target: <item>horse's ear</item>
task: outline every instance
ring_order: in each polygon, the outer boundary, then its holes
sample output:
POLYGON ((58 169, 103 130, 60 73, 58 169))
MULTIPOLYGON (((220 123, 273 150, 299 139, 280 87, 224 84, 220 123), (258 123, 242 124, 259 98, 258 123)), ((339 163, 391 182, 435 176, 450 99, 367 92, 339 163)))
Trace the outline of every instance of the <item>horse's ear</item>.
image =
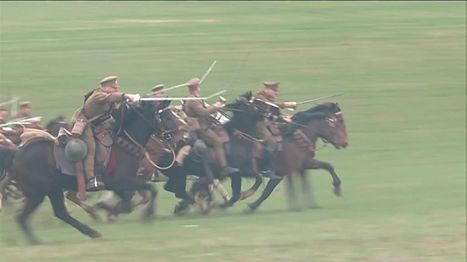
POLYGON ((340 112, 341 110, 338 103, 336 103, 338 102, 334 103, 334 112, 340 112))
POLYGON ((253 95, 251 91, 248 91, 246 92, 240 96, 246 99, 248 102, 252 97, 253 95))

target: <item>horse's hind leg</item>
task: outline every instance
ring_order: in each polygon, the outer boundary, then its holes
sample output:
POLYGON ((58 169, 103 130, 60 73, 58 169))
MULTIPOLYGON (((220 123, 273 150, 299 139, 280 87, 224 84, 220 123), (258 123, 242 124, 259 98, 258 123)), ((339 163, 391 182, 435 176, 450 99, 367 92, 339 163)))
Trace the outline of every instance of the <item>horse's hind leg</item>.
POLYGON ((20 226, 23 232, 26 236, 30 244, 38 244, 40 243, 31 230, 27 222, 29 217, 37 208, 42 202, 45 196, 43 195, 39 195, 41 196, 27 197, 26 199, 26 203, 24 207, 20 213, 16 216, 16 219, 20 226))
POLYGON ((306 170, 301 170, 300 172, 300 176, 303 192, 304 195, 307 202, 307 206, 310 208, 317 208, 319 207, 316 203, 314 195, 311 184, 306 173, 306 170))
POLYGON ((231 182, 232 196, 229 200, 229 202, 224 206, 227 207, 231 206, 235 203, 240 199, 241 195, 241 185, 242 181, 241 180, 241 175, 237 173, 238 174, 235 174, 231 175, 231 182))
POLYGON ((260 185, 262 184, 263 180, 262 176, 257 173, 254 173, 255 182, 254 183, 251 188, 243 192, 242 193, 242 197, 241 199, 243 200, 250 197, 255 194, 260 185))
POLYGON ((260 197, 254 202, 248 205, 250 209, 250 211, 253 211, 257 209, 262 202, 268 198, 275 188, 282 180, 282 178, 278 179, 270 179, 267 184, 260 197))
POLYGON ((55 190, 48 194, 48 196, 52 205, 55 216, 78 230, 82 233, 92 238, 97 238, 102 237, 100 233, 92 229, 88 226, 82 223, 75 219, 70 215, 66 209, 64 202, 64 196, 62 190, 55 190))
POLYGON ((77 193, 72 191, 68 191, 67 193, 66 191, 66 198, 75 204, 79 206, 89 214, 94 220, 98 221, 99 219, 98 215, 97 217, 96 209, 93 207, 83 202, 77 197, 77 193))

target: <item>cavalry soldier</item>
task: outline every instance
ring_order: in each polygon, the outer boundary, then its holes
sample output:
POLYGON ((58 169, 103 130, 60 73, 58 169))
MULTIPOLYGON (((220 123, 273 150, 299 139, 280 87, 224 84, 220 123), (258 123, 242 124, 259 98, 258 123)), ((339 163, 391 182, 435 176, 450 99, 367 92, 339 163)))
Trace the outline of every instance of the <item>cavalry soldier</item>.
POLYGON ((137 95, 126 94, 119 91, 120 88, 117 76, 108 76, 100 81, 100 86, 86 94, 84 104, 82 108, 76 112, 73 118, 73 123, 72 134, 75 136, 82 136, 88 147, 88 152, 84 162, 84 170, 88 179, 87 190, 92 191, 103 189, 104 185, 100 177, 96 176, 94 171, 95 167, 95 157, 96 145, 95 136, 102 132, 108 132, 114 129, 114 120, 111 115, 116 106, 116 103, 122 102, 126 100, 133 101, 136 99, 137 95))
POLYGON ((0 125, 4 124, 8 121, 7 120, 9 112, 7 107, 3 106, 0 105, 0 125))
POLYGON ((28 101, 24 101, 20 103, 19 102, 18 112, 15 118, 18 119, 31 118, 32 116, 32 103, 28 101))
POLYGON ((18 109, 18 113, 16 114, 15 121, 28 120, 23 122, 23 123, 27 128, 38 129, 43 129, 40 125, 40 120, 36 119, 32 117, 32 103, 29 101, 24 101, 20 103, 19 104, 18 109))
MULTIPOLYGON (((279 144, 281 137, 277 125, 273 124, 268 118, 264 120, 259 122, 257 126, 264 139, 266 147, 266 153, 264 163, 263 173, 267 175, 272 178, 275 177, 274 170, 273 171, 274 157, 279 149, 279 144)), ((295 109, 297 102, 291 102, 277 103, 275 102, 278 97, 279 87, 279 82, 275 81, 265 81, 263 84, 264 86, 262 90, 258 92, 254 95, 255 99, 262 100, 274 104, 281 109, 290 108, 295 109)), ((282 117, 279 119, 286 121, 288 121, 282 117)))
MULTIPOLYGON (((217 102, 212 105, 208 105, 202 100, 186 100, 183 107, 186 114, 189 119, 187 121, 192 123, 191 126, 193 126, 199 139, 203 140, 207 146, 213 149, 215 159, 221 169, 221 173, 220 176, 222 177, 239 172, 238 168, 233 168, 228 166, 224 151, 223 145, 219 137, 211 128, 213 124, 213 119, 210 114, 217 112, 225 106, 222 102, 217 102)), ((201 97, 200 79, 194 78, 188 82, 189 93, 189 97, 201 97)))

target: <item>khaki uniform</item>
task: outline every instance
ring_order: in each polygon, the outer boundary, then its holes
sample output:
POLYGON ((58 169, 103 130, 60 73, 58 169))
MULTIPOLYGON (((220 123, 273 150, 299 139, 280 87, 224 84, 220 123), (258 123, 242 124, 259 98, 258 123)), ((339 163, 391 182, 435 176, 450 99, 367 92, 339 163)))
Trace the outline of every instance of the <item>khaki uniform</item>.
MULTIPOLYGON (((266 145, 266 149, 270 152, 272 152, 276 151, 279 145, 278 142, 274 136, 269 129, 268 126, 272 124, 266 119, 264 119, 264 120, 257 123, 257 127, 260 132, 263 136, 266 145)), ((269 102, 274 103, 276 102, 271 98, 267 96, 265 92, 261 91, 260 91, 253 96, 257 99, 258 99, 269 102)))
POLYGON ((32 116, 28 114, 21 112, 20 112, 16 115, 16 119, 31 118, 32 116))
MULTIPOLYGON (((201 100, 187 100, 184 105, 184 110, 188 118, 195 118, 199 127, 195 130, 199 138, 202 140, 210 147, 223 150, 223 146, 221 141, 217 134, 210 128, 212 124, 212 119, 211 114, 218 110, 212 106, 208 106, 201 100)), ((194 122, 194 119, 189 119, 189 122, 194 122)), ((194 97, 192 94, 188 97, 194 97)))
POLYGON ((115 108, 115 103, 120 102, 125 100, 124 94, 120 92, 108 93, 103 92, 100 88, 93 91, 93 92, 85 102, 83 108, 75 113, 73 121, 74 123, 78 118, 88 122, 82 135, 83 140, 87 143, 88 149, 88 153, 84 161, 84 165, 87 177, 90 178, 95 176, 94 170, 96 145, 95 136, 99 133, 113 129, 114 121, 110 114, 115 108))

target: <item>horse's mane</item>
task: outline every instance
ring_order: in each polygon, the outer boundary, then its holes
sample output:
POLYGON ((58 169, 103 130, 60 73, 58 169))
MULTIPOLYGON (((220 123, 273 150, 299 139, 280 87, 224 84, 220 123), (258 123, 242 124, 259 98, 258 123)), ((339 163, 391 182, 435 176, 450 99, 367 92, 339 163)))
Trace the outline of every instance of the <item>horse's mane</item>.
POLYGON ((310 122, 311 120, 323 118, 329 115, 329 114, 333 114, 341 111, 337 103, 329 102, 324 102, 305 111, 299 112, 295 114, 294 114, 292 118, 293 122, 300 124, 306 124, 310 122))

